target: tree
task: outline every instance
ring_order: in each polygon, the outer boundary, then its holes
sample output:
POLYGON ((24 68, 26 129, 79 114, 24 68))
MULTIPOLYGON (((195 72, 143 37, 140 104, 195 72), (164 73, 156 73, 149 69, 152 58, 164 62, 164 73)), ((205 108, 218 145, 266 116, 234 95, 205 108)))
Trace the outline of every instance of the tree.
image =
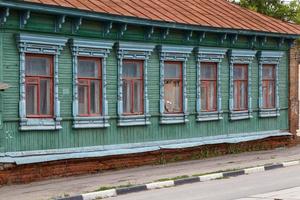
POLYGON ((281 0, 242 0, 238 1, 234 1, 237 3, 241 6, 252 10, 272 17, 286 21, 294 22, 300 24, 300 0, 285 1, 281 0))

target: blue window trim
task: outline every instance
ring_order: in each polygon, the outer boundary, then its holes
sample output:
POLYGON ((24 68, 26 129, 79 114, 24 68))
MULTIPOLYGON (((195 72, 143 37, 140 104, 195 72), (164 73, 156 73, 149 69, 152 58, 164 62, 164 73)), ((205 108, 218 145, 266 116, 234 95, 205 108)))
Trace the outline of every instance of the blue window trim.
POLYGON ((230 77, 230 81, 229 102, 229 116, 230 120, 236 120, 247 119, 252 118, 252 111, 253 113, 252 106, 252 94, 251 96, 252 90, 251 91, 252 85, 251 79, 252 75, 252 63, 256 53, 256 51, 250 50, 239 50, 235 49, 237 50, 230 50, 229 53, 229 57, 230 77), (244 111, 234 111, 233 106, 234 108, 233 101, 233 68, 234 64, 247 64, 248 66, 248 110, 244 111))
POLYGON ((73 119, 74 117, 73 124, 73 128, 102 128, 109 127, 108 105, 106 91, 106 84, 107 86, 106 77, 106 68, 107 58, 114 43, 110 41, 88 40, 76 39, 72 39, 70 42, 71 44, 73 68, 73 119), (98 116, 88 117, 80 117, 78 113, 78 73, 77 75, 78 69, 78 56, 101 58, 102 76, 102 114, 98 116))
POLYGON ((118 106, 117 104, 118 112, 118 126, 130 126, 149 125, 150 123, 149 103, 148 94, 148 80, 147 73, 148 63, 151 54, 155 46, 154 44, 148 44, 129 42, 117 42, 118 64, 118 106), (123 87, 122 77, 123 61, 124 59, 129 60, 144 60, 143 66, 144 68, 143 72, 144 86, 144 114, 140 115, 133 115, 127 116, 123 114, 123 96, 122 85, 123 87))
POLYGON ((184 123, 188 122, 188 110, 187 112, 188 107, 187 102, 188 102, 187 97, 187 90, 186 69, 187 61, 193 49, 193 47, 174 46, 158 46, 158 48, 160 56, 160 115, 161 115, 160 119, 160 123, 163 124, 171 124, 184 123), (183 113, 181 114, 167 114, 163 111, 165 110, 164 105, 165 105, 164 100, 164 65, 165 61, 178 61, 182 62, 183 86, 183 113))
POLYGON ((219 48, 214 48, 200 47, 196 49, 197 63, 197 100, 196 104, 197 114, 197 121, 207 121, 218 120, 223 119, 222 114, 222 106, 221 85, 221 78, 220 74, 222 66, 221 65, 227 51, 227 49, 219 48), (201 63, 203 62, 209 62, 216 63, 217 65, 217 111, 213 112, 202 112, 201 109, 201 84, 200 80, 201 74, 201 63))
POLYGON ((17 40, 20 57, 20 93, 19 108, 20 126, 20 130, 54 130, 61 129, 60 103, 59 99, 58 88, 58 59, 61 52, 67 41, 67 38, 42 35, 22 34, 17 35, 17 40), (34 119, 26 117, 26 97, 25 90, 26 92, 25 79, 25 53, 41 54, 54 55, 54 91, 53 96, 54 108, 54 117, 51 119, 34 119))
POLYGON ((260 51, 259 53, 258 51, 259 71, 259 117, 275 117, 280 116, 280 111, 279 90, 279 76, 278 72, 279 72, 280 61, 283 56, 284 52, 280 51, 260 51), (264 64, 270 64, 275 65, 275 98, 276 96, 275 103, 275 108, 271 109, 264 109, 263 106, 262 84, 262 69, 264 64))

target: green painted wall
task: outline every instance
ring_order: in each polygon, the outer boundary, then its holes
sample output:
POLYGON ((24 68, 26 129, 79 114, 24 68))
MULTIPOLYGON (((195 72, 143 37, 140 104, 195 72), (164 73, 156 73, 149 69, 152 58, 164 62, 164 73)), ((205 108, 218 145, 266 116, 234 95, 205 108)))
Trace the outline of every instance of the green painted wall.
MULTIPOLYGON (((258 67, 257 60, 254 61, 252 69, 252 94, 254 114, 252 119, 236 121, 228 121, 229 72, 228 59, 224 59, 221 72, 222 88, 222 106, 224 111, 223 120, 212 122, 196 122, 196 65, 195 56, 191 54, 187 67, 187 76, 188 82, 187 86, 189 122, 185 124, 175 125, 159 125, 159 60, 157 51, 153 51, 149 64, 148 79, 149 83, 148 88, 150 104, 151 125, 147 126, 127 127, 117 127, 117 65, 115 48, 110 55, 107 64, 107 78, 108 84, 107 88, 109 107, 110 122, 111 126, 105 129, 92 129, 78 130, 72 129, 72 70, 70 49, 68 44, 64 49, 59 59, 59 96, 61 103, 61 113, 63 120, 62 125, 64 129, 57 131, 27 131, 19 132, 18 127, 19 75, 19 56, 15 37, 17 33, 23 32, 39 34, 54 34, 54 17, 43 15, 33 14, 24 30, 19 30, 19 13, 13 12, 4 27, 0 28, 0 75, 6 83, 10 84, 11 88, 2 93, 4 106, 3 113, 4 124, 1 133, 0 141, 1 151, 5 152, 50 149, 128 143, 176 139, 199 137, 270 130, 288 130, 288 68, 287 47, 283 46, 286 53, 280 64, 279 75, 280 86, 279 90, 281 113, 280 117, 274 118, 258 118, 257 114, 258 102, 258 67)), ((167 39, 163 41, 160 36, 162 31, 157 30, 151 40, 144 41, 145 28, 140 27, 128 26, 128 30, 121 40, 148 42, 159 44, 183 44, 196 46, 200 45, 207 46, 219 46, 231 48, 249 48, 249 40, 245 37, 240 37, 238 42, 233 46, 228 39, 220 46, 218 35, 208 34, 207 38, 200 44, 195 34, 190 42, 184 41, 184 33, 179 31, 171 31, 167 39)), ((78 34, 71 34, 72 19, 68 18, 59 34, 70 38, 77 37, 103 39, 102 31, 104 26, 98 22, 84 20, 78 34)), ((256 43, 256 50, 265 49, 278 50, 277 43, 269 39, 267 44, 262 48, 256 43)), ((118 28, 114 27, 112 33, 104 38, 116 41, 120 40, 118 36, 118 28)))

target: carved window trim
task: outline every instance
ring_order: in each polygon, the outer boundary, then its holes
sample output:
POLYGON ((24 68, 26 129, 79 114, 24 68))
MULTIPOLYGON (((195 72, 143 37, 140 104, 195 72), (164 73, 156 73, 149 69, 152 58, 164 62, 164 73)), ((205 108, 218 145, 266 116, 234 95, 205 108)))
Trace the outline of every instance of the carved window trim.
POLYGON ((229 53, 229 58, 230 76, 230 80, 229 101, 229 116, 230 120, 239 120, 252 118, 252 111, 253 113, 252 106, 252 97, 251 92, 252 94, 252 63, 256 53, 256 51, 250 50, 230 50, 229 53), (243 64, 248 65, 248 109, 244 111, 235 111, 233 107, 233 66, 236 64, 243 64))
POLYGON ((20 60, 20 93, 19 108, 20 126, 20 130, 56 130, 61 128, 60 104, 58 90, 58 59, 61 52, 67 41, 67 38, 62 37, 46 36, 42 35, 22 34, 18 34, 17 38, 20 60), (52 55, 54 60, 53 66, 54 74, 53 81, 54 79, 53 97, 54 109, 53 118, 38 118, 40 119, 27 118, 26 113, 25 76, 25 67, 26 63, 25 56, 28 53, 35 54, 39 54, 52 55))
POLYGON ((73 70, 73 119, 74 117, 73 124, 73 128, 102 128, 109 127, 108 105, 106 88, 107 84, 106 77, 106 72, 107 58, 113 46, 113 42, 109 41, 88 40, 76 39, 72 39, 71 43, 73 70), (102 95, 101 93, 102 101, 102 111, 101 115, 97 116, 80 116, 78 112, 78 57, 88 57, 97 58, 101 59, 101 63, 102 89, 102 95))
POLYGON ((279 86, 279 76, 278 72, 279 72, 280 61, 283 56, 284 52, 280 51, 261 51, 258 53, 259 71, 259 117, 276 117, 280 116, 279 86), (275 108, 269 109, 267 109, 263 108, 263 98, 262 85, 263 87, 262 73, 263 65, 274 65, 275 67, 275 108))
POLYGON ((151 124, 150 119, 149 106, 148 91, 147 86, 148 88, 148 80, 147 73, 148 63, 151 54, 155 46, 154 44, 148 44, 129 42, 117 42, 118 74, 118 102, 117 106, 118 110, 118 126, 132 126, 147 125, 151 124), (123 90, 122 92, 123 83, 122 78, 123 60, 143 60, 143 84, 144 88, 143 92, 144 104, 144 110, 143 114, 135 115, 124 115, 123 110, 123 90))
POLYGON ((222 62, 224 58, 227 51, 227 49, 217 48, 200 47, 196 49, 197 63, 197 100, 196 104, 197 114, 197 121, 201 122, 202 121, 206 121, 219 120, 223 119, 222 114, 223 113, 222 108, 221 84, 221 78, 220 74, 222 66, 222 62), (203 63, 204 62, 217 63, 217 110, 213 112, 202 112, 201 109, 201 63, 203 63))
POLYGON ((158 48, 160 56, 160 117, 160 123, 163 124, 170 124, 185 123, 189 121, 188 118, 188 107, 187 102, 188 104, 187 95, 187 88, 186 71, 186 67, 188 59, 193 49, 193 47, 171 46, 159 46, 158 48), (165 110, 164 105, 165 105, 164 98, 164 67, 165 61, 178 61, 182 62, 182 78, 183 96, 182 94, 183 101, 182 99, 183 105, 183 111, 182 113, 174 114, 167 114, 163 111, 165 110))

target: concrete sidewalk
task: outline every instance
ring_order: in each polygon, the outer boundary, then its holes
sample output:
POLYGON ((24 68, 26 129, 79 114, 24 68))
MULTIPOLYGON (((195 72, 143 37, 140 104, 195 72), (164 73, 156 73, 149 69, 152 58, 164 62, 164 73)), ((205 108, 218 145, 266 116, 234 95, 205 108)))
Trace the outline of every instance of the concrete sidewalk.
POLYGON ((300 160, 300 146, 287 149, 279 149, 268 151, 264 151, 252 152, 230 155, 223 156, 201 160, 174 163, 165 165, 152 166, 148 166, 136 168, 117 171, 112 171, 103 173, 65 178, 32 183, 30 184, 6 186, 0 188, 0 199, 4 199, 17 200, 48 199, 70 195, 71 196, 96 190, 102 187, 116 186, 134 184, 134 185, 152 182, 160 179, 177 177, 178 176, 201 174, 214 172, 224 170, 230 170, 251 167, 268 164, 296 160, 300 160))

